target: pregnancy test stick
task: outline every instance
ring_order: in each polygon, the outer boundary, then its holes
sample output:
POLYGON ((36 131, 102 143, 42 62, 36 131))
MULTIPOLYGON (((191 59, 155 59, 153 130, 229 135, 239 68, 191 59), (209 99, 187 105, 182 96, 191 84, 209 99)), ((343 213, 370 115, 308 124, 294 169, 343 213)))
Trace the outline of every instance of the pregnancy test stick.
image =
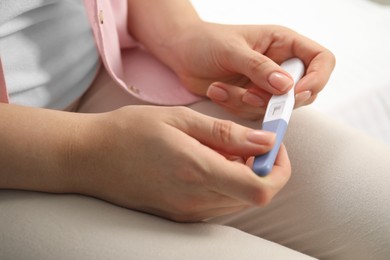
POLYGON ((255 157, 253 167, 253 171, 258 175, 263 177, 267 175, 272 169, 281 144, 287 128, 290 117, 294 107, 295 99, 295 95, 294 91, 295 85, 303 75, 305 70, 303 62, 297 58, 292 58, 282 63, 281 67, 292 76, 294 83, 293 87, 285 94, 281 95, 273 95, 268 104, 262 126, 262 130, 268 131, 276 133, 276 138, 274 146, 270 151, 265 154, 255 157))

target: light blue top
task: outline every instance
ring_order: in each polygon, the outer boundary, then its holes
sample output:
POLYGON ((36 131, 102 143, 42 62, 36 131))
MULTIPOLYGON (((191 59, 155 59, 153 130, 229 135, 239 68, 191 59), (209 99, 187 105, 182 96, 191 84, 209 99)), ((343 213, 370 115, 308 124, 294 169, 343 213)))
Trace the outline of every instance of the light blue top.
POLYGON ((95 46, 93 36, 82 0, 0 0, 0 52, 5 72, 6 81, 11 103, 30 106, 57 109, 64 109, 84 93, 93 80, 99 66, 98 52, 95 46))

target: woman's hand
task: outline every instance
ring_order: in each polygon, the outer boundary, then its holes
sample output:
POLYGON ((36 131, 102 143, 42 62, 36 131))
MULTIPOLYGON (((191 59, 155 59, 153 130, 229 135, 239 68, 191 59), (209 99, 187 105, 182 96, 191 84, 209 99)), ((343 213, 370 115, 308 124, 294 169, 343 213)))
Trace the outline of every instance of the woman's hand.
POLYGON ((276 163, 271 174, 263 179, 253 173, 250 167, 253 160, 250 156, 267 152, 273 146, 275 136, 271 133, 253 130, 228 121, 211 118, 186 108, 176 107, 169 108, 142 106, 130 106, 106 114, 91 115, 93 119, 79 133, 79 137, 70 145, 69 170, 77 181, 76 192, 97 197, 122 206, 158 215, 177 221, 196 221, 234 212, 247 207, 267 204, 272 198, 286 183, 290 175, 290 164, 285 148, 281 147, 276 163))
POLYGON ((292 78, 277 65, 293 56, 299 58, 305 63, 306 73, 296 86, 296 107, 312 103, 316 96, 326 84, 335 65, 335 58, 331 52, 313 41, 285 27, 270 25, 226 25, 207 23, 202 21, 189 1, 181 0, 168 0, 164 1, 152 0, 128 0, 128 31, 152 53, 176 72, 186 86, 194 93, 206 96, 229 111, 245 118, 258 118, 264 113, 264 109, 271 95, 285 93, 292 87, 292 78))
POLYGON ((306 73, 296 86, 296 107, 312 103, 328 80, 335 64, 335 60, 333 54, 323 47, 309 39, 285 27, 267 25, 239 26, 214 24, 198 22, 178 33, 168 45, 172 46, 170 55, 160 55, 168 65, 172 67, 179 76, 184 84, 193 92, 200 95, 206 95, 212 100, 229 111, 242 117, 256 119, 265 112, 265 108, 272 94, 281 94, 286 92, 293 86, 292 78, 277 65, 290 58, 298 57, 305 63, 306 73))

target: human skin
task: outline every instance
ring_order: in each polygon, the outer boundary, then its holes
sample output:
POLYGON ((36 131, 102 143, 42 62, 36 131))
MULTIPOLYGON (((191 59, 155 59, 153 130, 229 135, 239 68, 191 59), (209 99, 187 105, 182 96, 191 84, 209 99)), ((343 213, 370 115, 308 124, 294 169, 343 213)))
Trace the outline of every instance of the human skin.
POLYGON ((298 57, 303 61, 306 67, 305 75, 297 84, 295 89, 296 97, 296 107, 310 104, 326 84, 335 65, 335 59, 332 53, 322 46, 290 29, 274 25, 226 25, 203 22, 188 1, 176 0, 159 1, 155 0, 128 0, 128 26, 129 32, 145 45, 151 52, 174 70, 188 89, 199 95, 206 95, 212 100, 230 112, 245 118, 257 119, 264 114, 266 105, 271 95, 284 93, 292 87, 292 78, 278 64, 292 57, 298 57))
POLYGON ((213 118, 183 107, 128 106, 110 112, 97 114, 84 114, 0 104, 0 120, 8 124, 0 124, 0 137, 2 141, 0 160, 2 167, 0 174, 0 188, 42 191, 56 193, 76 193, 96 197, 121 206, 154 214, 178 221, 196 221, 215 216, 231 213, 247 207, 265 205, 286 183, 290 175, 290 166, 286 150, 282 148, 272 174, 266 178, 259 178, 250 170, 251 155, 264 153, 271 148, 275 138, 273 134, 247 128, 229 121, 225 121, 213 118))
MULTIPOLYGON (((231 213, 248 207, 265 205, 280 191, 290 177, 291 169, 286 150, 282 145, 272 172, 266 178, 259 178, 250 169, 254 154, 261 154, 269 151, 273 144, 275 136, 271 133, 250 129, 231 122, 212 118, 182 107, 127 106, 107 113, 91 114, 73 113, 12 105, 0 104, 0 138, 2 142, 0 153, 0 188, 30 190, 57 193, 76 193, 96 197, 121 206, 154 214, 178 221, 194 221, 231 213)), ((288 75, 275 63, 291 56, 297 56, 305 62, 307 68, 305 77, 297 85, 298 94, 309 90, 311 94, 302 104, 310 103, 325 84, 334 65, 334 58, 327 50, 289 30, 279 27, 281 34, 272 32, 271 27, 253 26, 225 26, 202 22, 188 2, 179 0, 161 1, 143 0, 129 0, 129 31, 157 57, 174 70, 189 89, 195 93, 208 96, 214 101, 231 112, 247 118, 258 118, 261 114, 261 108, 244 97, 250 93, 263 97, 287 91, 291 86, 288 75), (279 55, 278 41, 267 37, 286 34, 304 41, 279 55), (229 95, 226 100, 217 99, 212 89, 215 84, 229 95), (260 52, 270 43, 265 54, 260 52), (270 77, 273 72, 279 73, 277 77, 270 77), (299 56, 300 50, 305 52, 304 56, 299 56), (236 82, 246 82, 244 87, 236 82)))

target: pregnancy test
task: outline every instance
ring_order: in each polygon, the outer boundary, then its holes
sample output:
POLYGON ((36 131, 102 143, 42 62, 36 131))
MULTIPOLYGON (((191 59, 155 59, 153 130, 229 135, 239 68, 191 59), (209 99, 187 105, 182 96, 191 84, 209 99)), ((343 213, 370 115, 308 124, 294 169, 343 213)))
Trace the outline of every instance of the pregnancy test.
POLYGON ((262 130, 268 131, 276 133, 276 138, 274 146, 269 152, 255 157, 253 167, 253 171, 258 175, 263 177, 270 173, 272 169, 281 144, 287 128, 289 120, 293 110, 295 101, 295 95, 294 91, 295 85, 303 75, 305 70, 303 62, 297 58, 292 58, 282 63, 281 67, 292 76, 294 83, 293 87, 285 94, 281 95, 273 95, 268 103, 262 126, 262 130))

